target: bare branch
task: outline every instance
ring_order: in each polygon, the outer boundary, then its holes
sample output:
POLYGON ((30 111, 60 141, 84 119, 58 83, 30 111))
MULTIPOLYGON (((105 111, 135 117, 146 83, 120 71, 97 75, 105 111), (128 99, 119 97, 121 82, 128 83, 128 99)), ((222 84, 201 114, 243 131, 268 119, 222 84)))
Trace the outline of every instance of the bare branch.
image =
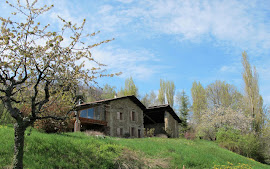
POLYGON ((45 86, 44 89, 45 93, 45 97, 43 101, 39 102, 38 104, 39 106, 38 111, 39 113, 43 105, 47 103, 48 102, 50 97, 49 90, 49 85, 50 83, 51 82, 47 81, 45 86))

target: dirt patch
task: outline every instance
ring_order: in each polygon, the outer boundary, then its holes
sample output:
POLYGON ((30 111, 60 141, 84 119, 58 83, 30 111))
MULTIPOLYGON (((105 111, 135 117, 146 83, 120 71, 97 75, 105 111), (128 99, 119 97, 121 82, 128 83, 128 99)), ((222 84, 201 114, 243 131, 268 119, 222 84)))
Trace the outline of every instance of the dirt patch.
POLYGON ((91 130, 86 130, 84 133, 88 136, 105 136, 105 134, 103 132, 91 130))
POLYGON ((162 158, 156 159, 148 158, 141 152, 133 151, 125 148, 122 153, 120 157, 116 160, 116 167, 119 169, 130 169, 147 168, 169 168, 169 159, 162 158))

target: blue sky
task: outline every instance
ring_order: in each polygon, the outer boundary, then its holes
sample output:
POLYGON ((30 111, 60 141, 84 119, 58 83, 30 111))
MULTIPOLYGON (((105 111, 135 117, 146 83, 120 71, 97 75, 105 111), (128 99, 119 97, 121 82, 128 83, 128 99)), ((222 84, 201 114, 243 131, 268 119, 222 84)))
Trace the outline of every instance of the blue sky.
MULTIPOLYGON (((84 30, 91 33, 100 30, 101 32, 92 42, 108 39, 115 38, 115 40, 109 43, 93 49, 93 56, 99 61, 108 65, 106 69, 111 73, 120 71, 124 73, 119 77, 99 79, 100 85, 108 83, 119 88, 124 85, 125 78, 132 76, 139 90, 141 96, 152 90, 158 91, 160 78, 175 81, 177 91, 186 90, 189 95, 193 80, 199 81, 205 86, 217 80, 225 80, 229 83, 237 86, 240 91, 243 91, 241 53, 245 50, 249 55, 251 64, 256 66, 259 74, 259 79, 260 91, 266 104, 270 105, 270 56, 270 1, 242 0, 205 0, 203 1, 195 0, 78 0, 49 0, 45 3, 56 5, 53 9, 40 19, 46 22, 50 21, 54 28, 59 28, 59 24, 58 15, 75 23, 80 23, 85 17, 87 22, 84 30)), ((0 4, 2 8, 0 15, 5 16, 11 11, 2 0, 0 4)))

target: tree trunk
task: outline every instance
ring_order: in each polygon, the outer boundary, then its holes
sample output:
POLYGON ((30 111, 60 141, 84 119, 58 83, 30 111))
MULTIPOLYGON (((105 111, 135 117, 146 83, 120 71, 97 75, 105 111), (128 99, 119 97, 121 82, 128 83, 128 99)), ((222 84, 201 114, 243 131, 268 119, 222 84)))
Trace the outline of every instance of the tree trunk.
POLYGON ((15 135, 14 142, 15 140, 14 151, 13 168, 16 169, 22 169, 23 167, 23 158, 24 140, 24 136, 26 128, 24 127, 23 123, 19 122, 16 122, 14 126, 14 133, 15 135))

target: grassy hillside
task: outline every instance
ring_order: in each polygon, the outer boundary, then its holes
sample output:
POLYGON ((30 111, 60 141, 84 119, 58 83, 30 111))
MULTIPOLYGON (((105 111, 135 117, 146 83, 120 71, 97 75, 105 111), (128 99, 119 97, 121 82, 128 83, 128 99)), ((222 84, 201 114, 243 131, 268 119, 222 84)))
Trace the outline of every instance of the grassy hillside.
MULTIPOLYGON (((83 133, 48 134, 38 132, 33 130, 30 136, 26 136, 24 162, 25 168, 115 168, 119 166, 134 168, 183 168, 183 164, 187 168, 199 168, 197 169, 207 168, 270 168, 270 166, 264 165, 253 160, 241 156, 219 147, 215 143, 206 141, 198 140, 193 141, 182 139, 149 138, 139 139, 104 138, 98 138, 87 136, 83 133)), ((13 153, 13 129, 9 127, 0 126, 0 168, 9 167, 12 161, 13 153)), ((28 130, 26 134, 30 132, 28 130)))

